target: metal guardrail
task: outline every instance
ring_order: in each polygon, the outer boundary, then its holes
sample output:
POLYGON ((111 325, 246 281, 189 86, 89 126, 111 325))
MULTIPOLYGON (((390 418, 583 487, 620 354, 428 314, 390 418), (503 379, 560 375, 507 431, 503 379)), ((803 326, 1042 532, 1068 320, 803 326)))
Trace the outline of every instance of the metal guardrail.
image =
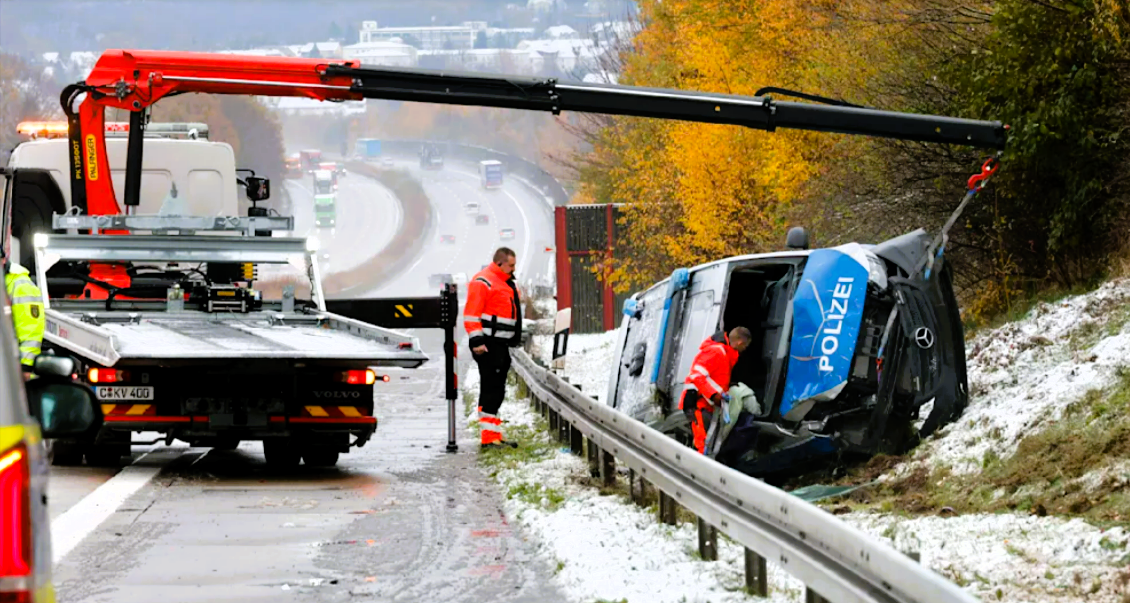
POLYGON ((721 531, 746 548, 746 584, 764 597, 766 593, 766 560, 770 560, 807 585, 807 601, 887 603, 896 602, 947 603, 978 601, 973 595, 889 546, 807 502, 714 461, 617 410, 588 397, 560 377, 539 366, 523 350, 513 350, 514 369, 528 389, 533 403, 549 417, 551 428, 570 443, 575 453, 580 453, 582 441, 587 439, 590 461, 596 454, 601 472, 607 480, 614 476, 613 457, 637 475, 660 491, 660 513, 667 523, 675 523, 675 503, 699 517, 700 549, 713 547, 714 528, 721 531))

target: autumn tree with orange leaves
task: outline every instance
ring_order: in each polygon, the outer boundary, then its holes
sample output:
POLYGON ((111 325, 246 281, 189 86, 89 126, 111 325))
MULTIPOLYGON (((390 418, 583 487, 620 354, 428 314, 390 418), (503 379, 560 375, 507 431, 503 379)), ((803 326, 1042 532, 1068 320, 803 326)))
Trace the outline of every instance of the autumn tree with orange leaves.
MULTIPOLYGON (((753 95, 763 86, 786 88, 883 109, 999 120, 1014 126, 1001 175, 955 231, 950 254, 968 291, 1014 278, 1028 291, 1050 282, 1070 286, 1102 275, 1111 254, 1130 231, 1125 219, 1130 181, 1130 13, 1122 0, 640 0, 642 30, 623 59, 622 83, 753 95)), ((579 167, 585 200, 627 204, 619 261, 606 269, 620 290, 646 285, 680 267, 735 254, 779 250, 788 226, 800 223, 813 231, 816 244, 879 240, 921 226, 936 229, 958 203, 965 180, 987 155, 985 150, 783 130, 772 134, 735 127, 617 118, 591 134, 595 145, 579 167)), ((1000 294, 990 293, 986 312, 999 305, 1000 294)))

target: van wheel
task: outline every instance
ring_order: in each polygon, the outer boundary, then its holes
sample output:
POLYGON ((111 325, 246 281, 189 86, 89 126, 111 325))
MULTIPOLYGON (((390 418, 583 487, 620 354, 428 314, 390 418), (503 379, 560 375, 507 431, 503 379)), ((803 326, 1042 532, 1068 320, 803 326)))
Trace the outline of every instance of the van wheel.
POLYGON ((331 467, 337 464, 339 457, 339 452, 333 448, 321 447, 313 447, 306 450, 303 454, 303 458, 306 465, 316 467, 331 467))
POLYGON ((277 468, 289 468, 297 466, 301 459, 301 453, 296 448, 291 438, 272 438, 263 441, 263 447, 265 460, 268 465, 277 468))

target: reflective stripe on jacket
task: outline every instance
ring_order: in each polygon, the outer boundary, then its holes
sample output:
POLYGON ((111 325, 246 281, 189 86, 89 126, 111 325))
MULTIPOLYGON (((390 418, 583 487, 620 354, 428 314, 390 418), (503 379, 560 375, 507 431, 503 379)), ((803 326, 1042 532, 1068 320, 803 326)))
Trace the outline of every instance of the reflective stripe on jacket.
POLYGON ((522 326, 519 295, 512 276, 504 273, 497 264, 492 263, 475 275, 468 285, 468 294, 463 319, 465 328, 468 334, 470 347, 474 348, 485 343, 486 338, 508 339, 515 346, 520 339, 522 326))
POLYGON ((11 309, 13 322, 18 340, 21 363, 30 366, 41 352, 46 323, 41 291, 29 277, 29 270, 13 263, 6 275, 6 288, 11 309))
MULTIPOLYGON (((699 351, 692 362, 690 374, 686 377, 683 397, 685 401, 687 391, 697 391, 700 397, 707 405, 714 406, 710 399, 714 394, 726 394, 729 390, 732 370, 739 358, 739 352, 730 346, 727 334, 723 330, 701 343, 699 351)), ((681 399, 680 408, 684 407, 681 399)))

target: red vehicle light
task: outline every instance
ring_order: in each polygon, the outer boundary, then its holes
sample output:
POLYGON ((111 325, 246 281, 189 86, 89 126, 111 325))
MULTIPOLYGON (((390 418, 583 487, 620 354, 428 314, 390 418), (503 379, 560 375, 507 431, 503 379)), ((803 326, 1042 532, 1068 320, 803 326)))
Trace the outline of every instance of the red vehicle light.
POLYGON ((124 382, 128 380, 129 376, 128 372, 110 368, 95 368, 88 369, 87 376, 88 381, 92 383, 111 383, 124 382))
MULTIPOLYGON (((30 507, 30 472, 26 449, 21 446, 4 453, 0 458, 0 531, 4 536, 0 543, 0 581, 6 578, 25 577, 31 575, 32 549, 32 541, 30 507)), ((14 601, 21 601, 27 593, 16 591, 14 601)), ((0 598, 7 602, 11 593, 0 593, 0 598)))
POLYGON ((403 342, 398 344, 398 349, 411 349, 412 347, 412 343, 410 342, 403 342))
POLYGON ((350 370, 339 374, 339 380, 351 385, 371 385, 376 382, 376 373, 370 369, 364 369, 362 370, 350 370))

